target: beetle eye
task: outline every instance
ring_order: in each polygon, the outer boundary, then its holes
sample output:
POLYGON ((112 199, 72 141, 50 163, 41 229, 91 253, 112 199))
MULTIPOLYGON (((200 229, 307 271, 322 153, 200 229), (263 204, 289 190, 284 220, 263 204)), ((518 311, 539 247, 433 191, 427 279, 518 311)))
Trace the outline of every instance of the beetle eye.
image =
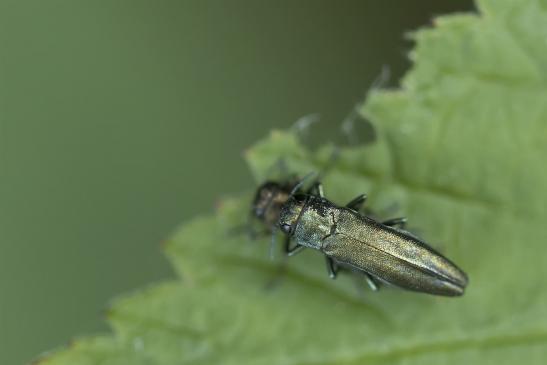
POLYGON ((283 224, 282 224, 280 228, 281 228, 281 230, 287 234, 289 234, 291 229, 291 225, 285 223, 283 224))

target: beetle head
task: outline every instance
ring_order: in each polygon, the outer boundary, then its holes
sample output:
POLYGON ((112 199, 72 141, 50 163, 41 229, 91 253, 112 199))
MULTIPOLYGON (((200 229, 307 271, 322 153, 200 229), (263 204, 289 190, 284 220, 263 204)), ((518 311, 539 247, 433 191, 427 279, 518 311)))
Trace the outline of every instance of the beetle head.
POLYGON ((282 206, 279 219, 279 226, 281 230, 285 233, 289 235, 293 234, 299 219, 301 211, 304 207, 305 203, 305 196, 300 194, 293 196, 282 206))

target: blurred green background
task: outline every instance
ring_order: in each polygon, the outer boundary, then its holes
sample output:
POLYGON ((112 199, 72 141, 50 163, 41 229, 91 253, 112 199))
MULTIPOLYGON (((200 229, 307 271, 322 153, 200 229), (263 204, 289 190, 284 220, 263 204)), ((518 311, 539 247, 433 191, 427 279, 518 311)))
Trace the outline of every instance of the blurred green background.
POLYGON ((474 9, 471 1, 341 1, 25 1, 0 1, 0 364, 22 364, 44 351, 65 343, 76 335, 107 330, 100 313, 113 296, 172 275, 158 245, 179 222, 212 210, 216 199, 223 194, 251 189, 255 186, 241 157, 242 151, 273 128, 285 128, 307 113, 321 113, 323 123, 315 127, 323 137, 337 133, 341 121, 361 98, 385 65, 390 67, 392 85, 409 65, 405 55, 412 45, 404 39, 403 33, 429 23, 433 15, 474 9))

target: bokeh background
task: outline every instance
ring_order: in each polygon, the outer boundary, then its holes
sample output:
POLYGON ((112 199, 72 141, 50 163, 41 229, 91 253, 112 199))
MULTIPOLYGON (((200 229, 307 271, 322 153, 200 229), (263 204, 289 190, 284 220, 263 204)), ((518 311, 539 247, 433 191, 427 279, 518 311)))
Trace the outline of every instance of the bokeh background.
POLYGON ((241 157, 245 148, 274 128, 286 128, 303 115, 319 112, 323 121, 313 128, 324 138, 338 134, 341 122, 387 65, 391 71, 392 86, 409 65, 406 55, 412 44, 404 39, 405 32, 430 23, 434 15, 457 11, 473 11, 472 1, 236 1, 60 1, 0 0, 0 364, 23 364, 41 352, 66 343, 76 335, 107 330, 100 314, 112 296, 173 275, 160 252, 160 243, 178 223, 211 210, 220 195, 252 189, 254 184, 241 157))

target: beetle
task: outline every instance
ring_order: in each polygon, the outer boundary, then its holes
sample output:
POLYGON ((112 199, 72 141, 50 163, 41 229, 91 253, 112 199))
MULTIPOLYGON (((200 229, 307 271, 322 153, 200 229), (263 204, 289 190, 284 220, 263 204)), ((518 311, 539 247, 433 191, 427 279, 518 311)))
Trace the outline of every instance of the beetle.
POLYGON ((412 234, 400 228, 406 220, 402 218, 381 222, 357 212, 366 200, 366 195, 360 195, 343 207, 339 206, 324 198, 320 182, 314 185, 315 192, 292 194, 281 208, 278 226, 287 236, 287 240, 294 240, 296 245, 292 248, 287 245, 287 253, 290 257, 305 248, 311 248, 321 251, 326 257, 328 274, 333 278, 337 276, 339 265, 346 265, 363 272, 378 280, 401 288, 424 293, 447 296, 459 296, 463 294, 469 278, 459 267, 412 234))
MULTIPOLYGON (((286 204, 290 197, 294 195, 318 193, 323 195, 321 183, 316 182, 305 192, 301 188, 302 183, 306 178, 298 180, 295 176, 286 180, 280 182, 269 180, 260 185, 257 190, 251 207, 250 216, 257 219, 265 225, 267 232, 272 234, 272 251, 275 244, 275 235, 280 216, 281 209, 286 204)), ((336 274, 340 269, 355 272, 364 276, 370 288, 375 291, 378 290, 380 283, 369 274, 361 270, 357 270, 350 266, 341 264, 337 266, 336 274)), ((298 244, 296 247, 291 248, 291 235, 286 235, 283 247, 284 253, 288 256, 292 256, 305 247, 298 244)), ((325 256, 327 261, 327 265, 331 265, 329 257, 325 256)), ((405 219, 398 219, 397 222, 401 222, 405 219)), ((365 196, 361 196, 364 202, 365 196)), ((334 279, 336 275, 331 275, 334 279)))

